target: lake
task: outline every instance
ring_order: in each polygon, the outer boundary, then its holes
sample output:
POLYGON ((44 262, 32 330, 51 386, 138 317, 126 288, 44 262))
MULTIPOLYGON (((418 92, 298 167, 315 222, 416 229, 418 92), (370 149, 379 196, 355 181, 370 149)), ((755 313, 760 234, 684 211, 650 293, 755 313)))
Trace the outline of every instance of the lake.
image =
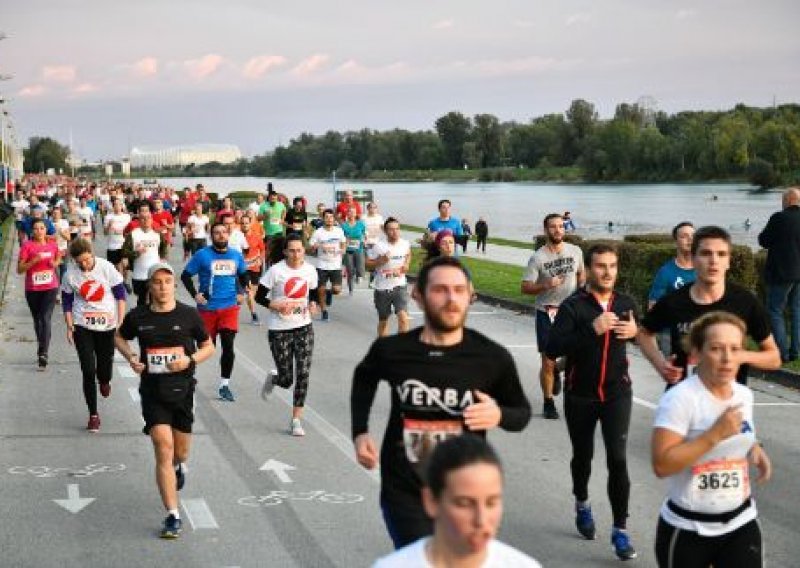
MULTIPOLYGON (((468 218, 473 227, 478 216, 484 216, 489 226, 490 235, 528 241, 540 231, 542 219, 548 213, 570 211, 580 234, 589 238, 601 236, 619 238, 628 233, 667 233, 677 223, 688 219, 697 225, 716 224, 728 229, 737 243, 757 247, 757 236, 769 218, 781 206, 780 193, 752 194, 747 184, 590 184, 446 182, 391 183, 339 182, 337 188, 372 189, 382 215, 394 215, 404 223, 423 226, 438 213, 436 207, 438 199, 447 198, 452 201, 454 215, 468 218), (749 229, 744 225, 747 218, 752 223, 749 229), (613 232, 608 231, 609 220, 613 223, 613 232)), ((273 179, 249 177, 214 178, 163 178, 163 183, 178 188, 203 183, 208 190, 224 195, 232 191, 246 190, 263 191, 270 180, 275 188, 291 197, 304 194, 312 210, 319 201, 330 204, 334 198, 330 181, 306 179, 273 179)))

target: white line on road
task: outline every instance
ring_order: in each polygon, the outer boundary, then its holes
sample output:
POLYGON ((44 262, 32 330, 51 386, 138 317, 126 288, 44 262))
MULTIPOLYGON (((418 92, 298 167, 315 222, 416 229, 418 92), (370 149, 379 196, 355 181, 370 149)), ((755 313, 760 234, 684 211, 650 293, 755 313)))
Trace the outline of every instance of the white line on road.
POLYGON ((117 365, 117 370, 120 376, 127 379, 132 379, 137 377, 136 373, 127 365, 117 365))
POLYGON ((657 408, 657 405, 653 403, 643 399, 634 396, 633 399, 634 402, 640 405, 648 408, 654 410, 657 408))
POLYGON ((131 398, 134 403, 139 403, 141 400, 141 398, 137 387, 129 387, 128 390, 129 394, 131 398))
POLYGON ((194 530, 203 529, 220 529, 204 498, 196 498, 194 499, 186 499, 182 500, 182 505, 185 512, 191 525, 194 530))
POLYGON ((753 406, 772 406, 776 407, 787 406, 789 407, 800 406, 800 403, 792 402, 756 402, 753 406))
POLYGON ((515 345, 511 344, 513 345, 505 345, 506 348, 513 349, 534 348, 538 347, 537 346, 536 344, 521 344, 515 345))

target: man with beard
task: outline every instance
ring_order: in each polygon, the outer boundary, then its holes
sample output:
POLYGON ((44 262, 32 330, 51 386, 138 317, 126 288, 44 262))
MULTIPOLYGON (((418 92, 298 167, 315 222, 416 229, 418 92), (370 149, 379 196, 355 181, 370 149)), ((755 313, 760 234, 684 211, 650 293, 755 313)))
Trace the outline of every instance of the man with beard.
POLYGON ((221 222, 215 222, 211 229, 212 244, 197 251, 186 265, 181 275, 181 279, 187 290, 197 303, 197 307, 209 335, 216 346, 217 335, 221 337, 221 355, 220 359, 221 375, 218 391, 220 400, 234 402, 235 398, 230 388, 230 379, 234 363, 234 341, 238 330, 239 308, 249 283, 246 264, 241 252, 228 247, 228 228, 221 222), (193 280, 194 275, 198 275, 199 291, 195 288, 193 280))
POLYGON ((358 461, 364 468, 373 469, 379 464, 378 450, 368 428, 370 410, 380 381, 385 379, 391 388, 391 411, 380 454, 381 476, 381 506, 388 532, 397 549, 433 532, 432 520, 426 515, 421 499, 422 475, 428 458, 438 442, 468 432, 482 436, 489 430, 498 426, 509 431, 521 431, 530 420, 530 406, 524 394, 513 359, 506 349, 478 332, 464 326, 473 291, 467 272, 455 257, 440 257, 421 267, 412 296, 424 313, 424 325, 405 333, 377 339, 355 370, 351 393, 352 434, 358 461))
POLYGON ((609 244, 596 244, 587 251, 588 285, 561 303, 546 346, 546 354, 550 359, 566 356, 566 379, 564 387, 564 411, 573 452, 571 467, 577 531, 588 540, 595 539, 595 527, 588 496, 588 486, 594 449, 595 427, 600 421, 608 466, 608 493, 611 504, 613 520, 611 544, 620 560, 634 559, 636 555, 626 530, 630 484, 626 460, 626 444, 631 415, 632 393, 626 348, 626 343, 636 337, 637 331, 634 300, 628 296, 614 291, 618 269, 618 254, 609 244))
POLYGON ((556 380, 555 361, 545 354, 549 333, 560 304, 584 283, 585 277, 582 251, 576 246, 563 241, 565 232, 563 219, 560 214, 550 213, 543 220, 546 243, 531 256, 521 286, 522 294, 536 295, 535 304, 536 312, 535 323, 538 349, 541 355, 540 382, 544 400, 543 416, 547 419, 558 419, 559 415, 556 409, 553 397, 560 392, 560 381, 556 380))

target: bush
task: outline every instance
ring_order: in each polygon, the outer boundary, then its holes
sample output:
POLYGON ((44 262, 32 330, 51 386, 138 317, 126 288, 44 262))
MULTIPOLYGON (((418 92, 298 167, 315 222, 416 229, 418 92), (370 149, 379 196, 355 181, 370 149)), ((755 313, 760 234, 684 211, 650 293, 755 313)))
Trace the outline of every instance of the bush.
POLYGON ((629 234, 624 236, 623 241, 633 243, 662 244, 675 244, 671 234, 629 234))
MULTIPOLYGON (((566 234, 564 238, 565 242, 579 246, 581 246, 584 241, 582 237, 578 235, 574 234, 566 234)), ((536 235, 534 238, 534 250, 544 246, 545 242, 545 235, 536 235)))

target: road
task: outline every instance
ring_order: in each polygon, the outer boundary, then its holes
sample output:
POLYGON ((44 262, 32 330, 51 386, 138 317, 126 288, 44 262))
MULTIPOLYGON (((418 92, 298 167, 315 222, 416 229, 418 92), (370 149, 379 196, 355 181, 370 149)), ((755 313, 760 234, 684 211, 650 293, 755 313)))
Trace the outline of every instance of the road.
MULTIPOLYGON (((77 356, 66 342, 63 320, 56 311, 51 361, 46 373, 35 373, 35 342, 20 278, 12 273, 0 324, 0 500, 3 512, 0 565, 9 567, 98 566, 286 567, 365 566, 391 549, 378 508, 378 477, 356 465, 349 436, 349 394, 352 371, 374 337, 376 320, 370 291, 362 286, 353 296, 336 298, 329 323, 314 323, 317 337, 309 391, 305 439, 287 435, 291 393, 280 390, 266 403, 258 396, 261 380, 272 364, 264 328, 247 325, 243 316, 232 385, 238 401, 227 404, 216 399, 218 356, 198 368, 195 433, 187 483, 181 494, 185 532, 176 542, 156 538, 164 513, 154 484, 151 441, 143 435, 137 391, 138 378, 117 358, 111 398, 100 399, 101 433, 88 435, 77 356)), ((550 567, 611 566, 618 563, 609 547, 610 510, 605 493, 604 453, 599 435, 590 490, 598 527, 598 541, 582 541, 574 530, 569 475, 569 444, 564 422, 542 420, 533 322, 530 317, 476 303, 467 323, 511 349, 536 414, 522 434, 494 432, 489 436, 504 460, 506 472, 505 517, 500 537, 550 567)), ((754 380, 757 401, 756 426, 775 464, 774 481, 756 491, 770 567, 797 567, 800 554, 798 495, 800 491, 800 392, 754 380)), ((654 408, 663 385, 638 353, 631 357, 636 396, 629 439, 629 465, 632 484, 629 528, 639 553, 638 566, 655 566, 652 543, 664 485, 654 477, 649 464, 649 440, 654 408)), ((382 385, 372 415, 373 432, 379 439, 387 418, 389 393, 382 385)), ((419 311, 414 308, 412 324, 421 324, 419 311)), ((181 265, 173 250, 173 264, 181 265)))

